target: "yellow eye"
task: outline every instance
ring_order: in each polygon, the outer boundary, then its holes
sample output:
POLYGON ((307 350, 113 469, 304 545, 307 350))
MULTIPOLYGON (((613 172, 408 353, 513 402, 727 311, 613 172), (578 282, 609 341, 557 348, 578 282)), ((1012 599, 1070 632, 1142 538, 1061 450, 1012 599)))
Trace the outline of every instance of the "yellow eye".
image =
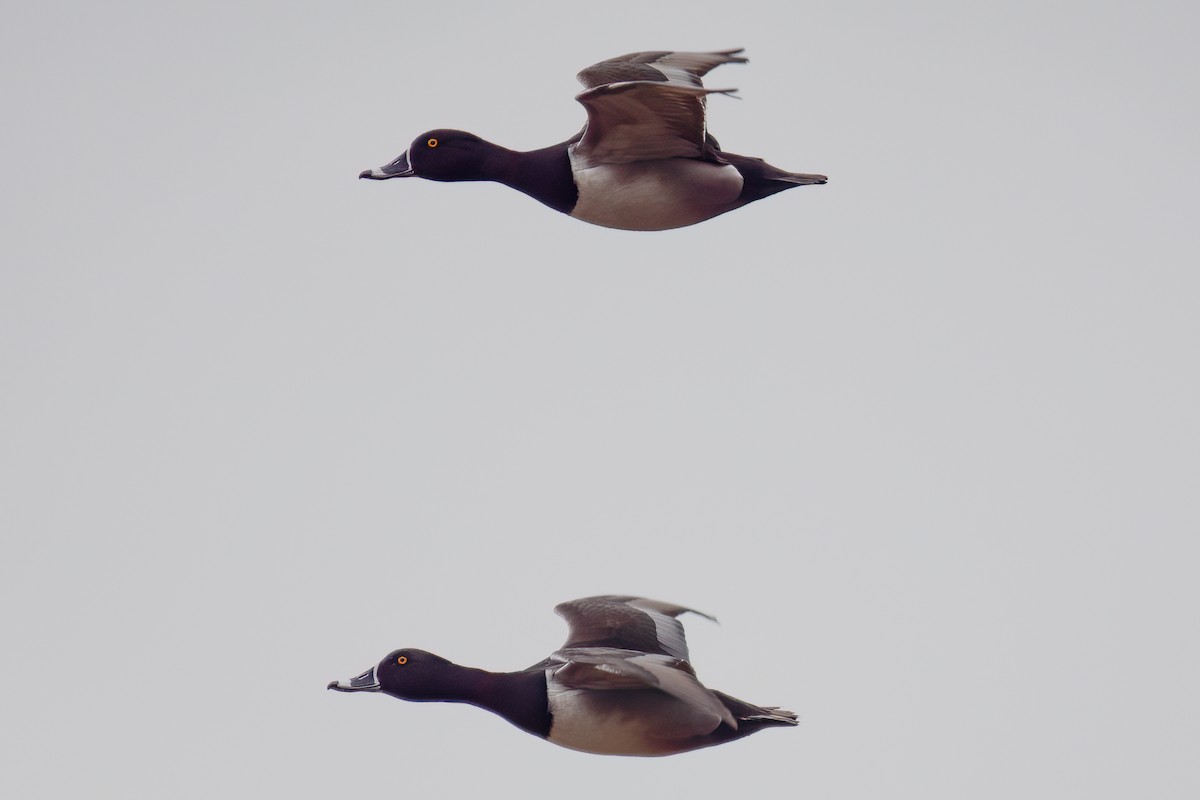
POLYGON ((429 138, 427 141, 427 146, 431 148, 435 148, 438 146, 439 142, 437 138, 429 138))
MULTIPOLYGON (((402 655, 398 657, 397 662, 400 665, 405 665, 408 660, 406 656, 402 655)), ((436 141, 435 139, 430 141, 436 141)))

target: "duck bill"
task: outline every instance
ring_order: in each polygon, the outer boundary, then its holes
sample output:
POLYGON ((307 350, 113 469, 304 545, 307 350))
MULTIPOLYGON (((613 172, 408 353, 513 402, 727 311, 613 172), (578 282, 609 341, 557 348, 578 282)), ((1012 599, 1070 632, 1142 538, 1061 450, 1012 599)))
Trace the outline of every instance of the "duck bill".
POLYGON ((343 692, 377 692, 382 690, 376 675, 376 666, 353 678, 348 682, 332 681, 328 684, 327 689, 343 692))
POLYGON ((409 162, 407 151, 392 162, 380 168, 366 170, 360 173, 359 179, 384 180, 394 178, 409 177, 414 175, 414 171, 409 162))

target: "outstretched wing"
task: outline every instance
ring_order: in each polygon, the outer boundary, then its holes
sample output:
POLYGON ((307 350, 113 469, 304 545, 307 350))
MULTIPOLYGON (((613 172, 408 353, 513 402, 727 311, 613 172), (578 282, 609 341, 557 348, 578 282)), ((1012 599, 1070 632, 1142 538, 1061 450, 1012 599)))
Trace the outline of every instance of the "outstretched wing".
POLYGON ((713 617, 686 607, 638 597, 609 595, 584 598, 561 603, 554 610, 566 619, 570 632, 562 648, 604 647, 638 651, 645 653, 665 655, 688 662, 689 656, 683 627, 676 617, 685 612, 695 613, 714 621, 713 617))
POLYGON ((656 689, 682 701, 711 719, 711 730, 722 721, 737 730, 737 720, 717 695, 700 683, 686 661, 668 656, 603 647, 567 648, 554 653, 548 662, 563 664, 554 671, 554 680, 566 689, 605 691, 656 689))
POLYGON ((737 54, 743 52, 743 47, 729 50, 710 52, 690 52, 650 51, 627 54, 600 62, 579 72, 577 78, 588 89, 611 83, 630 81, 660 81, 700 87, 704 76, 715 67, 728 63, 746 63, 748 59, 737 54))
POLYGON ((725 63, 746 62, 737 49, 707 53, 675 52, 647 52, 630 54, 598 63, 580 72, 578 78, 587 89, 575 97, 587 110, 588 122, 574 151, 574 156, 588 166, 677 157, 700 158, 724 164, 707 135, 705 117, 707 94, 732 94, 735 89, 705 89, 701 80, 711 69, 725 63))

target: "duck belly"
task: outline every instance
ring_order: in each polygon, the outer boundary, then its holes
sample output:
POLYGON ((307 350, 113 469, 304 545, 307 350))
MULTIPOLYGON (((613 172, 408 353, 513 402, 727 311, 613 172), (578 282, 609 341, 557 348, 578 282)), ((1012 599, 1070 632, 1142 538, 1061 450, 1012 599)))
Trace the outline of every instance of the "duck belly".
POLYGON ((721 723, 715 716, 657 690, 613 690, 567 689, 550 682, 547 687, 552 723, 547 739, 551 742, 570 749, 597 754, 652 756, 670 755, 698 747, 698 739, 716 729, 721 723))
POLYGON ((588 167, 578 164, 572 152, 571 157, 578 198, 571 215, 583 221, 607 227, 630 230, 663 230, 695 224, 736 208, 744 180, 735 167, 685 158, 676 158, 620 164, 604 164, 588 167))

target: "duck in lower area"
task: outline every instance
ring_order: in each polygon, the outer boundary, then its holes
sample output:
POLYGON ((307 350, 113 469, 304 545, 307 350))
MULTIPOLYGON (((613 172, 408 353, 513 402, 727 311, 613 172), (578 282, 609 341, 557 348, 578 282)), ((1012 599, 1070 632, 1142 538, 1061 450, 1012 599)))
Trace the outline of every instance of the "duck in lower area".
POLYGON ((682 625, 676 618, 685 611, 712 617, 682 606, 637 597, 612 595, 584 598, 560 604, 554 610, 566 619, 571 630, 563 647, 535 665, 517 672, 492 672, 461 666, 417 648, 395 650, 373 667, 347 682, 332 681, 327 688, 345 692, 380 692, 409 701, 464 702, 492 711, 524 730, 566 748, 598 754, 657 756, 679 753, 739 739, 769 726, 797 726, 796 714, 776 707, 759 707, 702 686, 691 666, 682 625))
POLYGON ((438 181, 496 181, 518 190, 563 213, 596 225, 627 230, 663 230, 695 224, 795 186, 827 183, 825 175, 788 172, 756 158, 725 152, 705 128, 706 97, 711 94, 732 94, 736 89, 704 89, 701 79, 717 65, 747 62, 740 48, 714 52, 638 52, 603 61, 577 74, 586 89, 575 97, 585 107, 588 119, 582 131, 565 142, 529 152, 512 151, 460 130, 434 129, 418 136, 403 154, 385 166, 361 172, 359 177, 378 180, 415 176, 438 181))

